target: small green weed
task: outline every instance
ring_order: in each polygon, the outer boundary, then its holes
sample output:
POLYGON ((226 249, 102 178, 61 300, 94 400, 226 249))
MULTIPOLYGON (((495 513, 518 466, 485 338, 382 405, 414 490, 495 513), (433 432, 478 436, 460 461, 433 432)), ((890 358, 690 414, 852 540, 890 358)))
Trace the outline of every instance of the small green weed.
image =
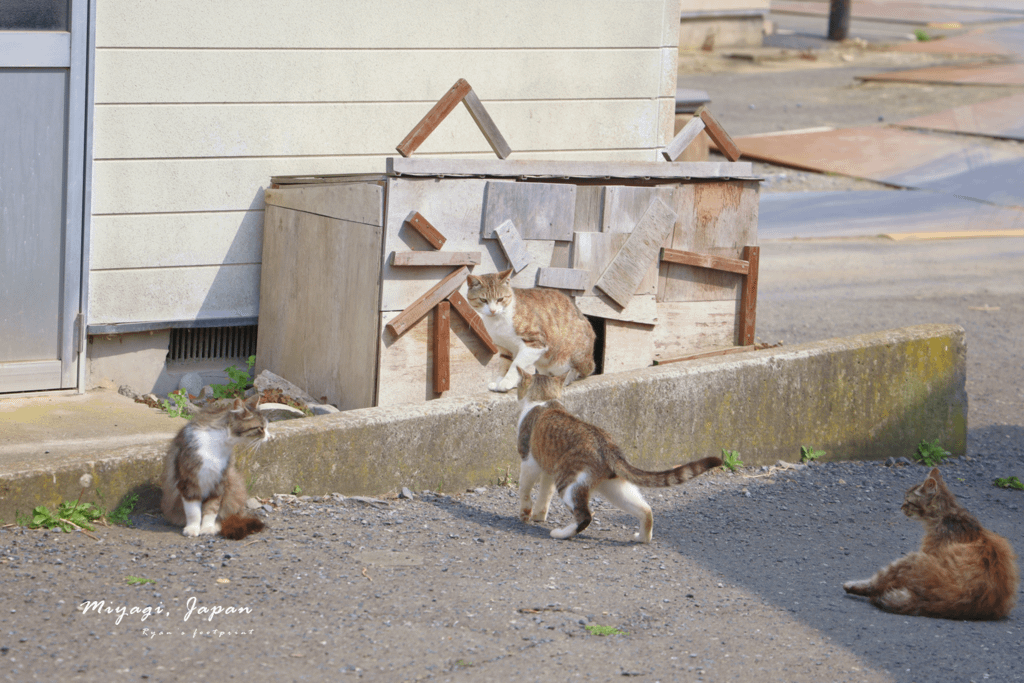
POLYGON ((253 355, 248 357, 247 362, 247 366, 245 370, 232 366, 224 369, 231 381, 227 385, 217 384, 210 385, 215 399, 220 399, 242 397, 244 393, 252 384, 251 371, 255 363, 256 357, 253 355))
POLYGON ((952 454, 942 448, 937 438, 934 441, 930 443, 924 440, 921 441, 917 448, 915 459, 926 466, 933 467, 940 464, 952 454))
POLYGON ((1003 488, 1009 488, 1021 490, 1024 490, 1024 484, 1019 480, 1017 476, 1011 476, 1004 478, 998 478, 994 480, 994 485, 1003 488))
POLYGON ((722 468, 735 472, 738 468, 743 466, 744 464, 740 459, 740 455, 738 451, 733 451, 722 449, 722 459, 723 461, 722 468))
POLYGON ((129 585, 135 585, 154 584, 157 582, 151 579, 135 576, 127 576, 126 580, 129 585))
POLYGON ((107 519, 109 523, 125 526, 133 526, 130 517, 139 498, 138 494, 132 493, 126 495, 115 509, 106 515, 107 519))
POLYGON ((590 634, 597 636, 620 635, 628 634, 628 633, 611 626, 605 626, 597 624, 587 624, 585 627, 590 634))
POLYGON ((302 489, 299 485, 295 485, 291 491, 291 495, 298 496, 302 495, 302 489))
POLYGON ((180 389, 168 394, 170 401, 166 400, 161 402, 162 408, 166 412, 172 417, 182 417, 186 419, 191 419, 191 415, 187 410, 188 397, 185 389, 180 389))
POLYGON ((917 29, 914 31, 914 35, 917 41, 924 42, 932 40, 931 36, 923 29, 917 29))
POLYGON ((813 461, 827 453, 822 450, 815 450, 813 447, 801 446, 800 453, 801 451, 800 460, 801 463, 807 463, 813 461))
POLYGON ((90 503, 75 503, 66 501, 58 506, 55 513, 45 506, 38 506, 34 508, 32 517, 27 528, 45 528, 50 529, 59 528, 68 534, 77 527, 90 531, 94 530, 93 522, 103 517, 103 512, 90 503))
POLYGON ((455 666, 460 667, 470 667, 475 666, 475 663, 464 659, 459 659, 455 661, 455 666))
POLYGON ((510 471, 510 466, 507 466, 502 472, 501 467, 497 468, 497 478, 496 485, 503 487, 513 487, 510 471))

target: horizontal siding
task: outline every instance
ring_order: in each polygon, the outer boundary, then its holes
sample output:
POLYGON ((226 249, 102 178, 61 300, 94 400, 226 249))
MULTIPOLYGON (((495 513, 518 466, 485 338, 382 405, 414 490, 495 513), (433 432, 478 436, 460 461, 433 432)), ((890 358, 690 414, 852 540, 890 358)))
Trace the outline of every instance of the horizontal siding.
MULTIPOLYGON (((95 109, 94 155, 97 160, 108 159, 362 155, 396 155, 395 147, 422 117, 427 107, 419 103, 391 104, 291 104, 183 106, 173 105, 122 105, 95 109)), ((659 100, 626 100, 509 102, 485 103, 487 110, 514 152, 567 151, 581 138, 589 141, 591 149, 653 149, 658 147, 659 100)), ((460 154, 489 151, 488 144, 465 107, 458 107, 443 121, 416 153, 447 153, 460 154)))
POLYGON ((541 100, 650 98, 653 92, 667 97, 676 91, 661 92, 661 67, 667 51, 672 53, 668 64, 675 79, 675 51, 657 47, 644 49, 578 50, 531 49, 483 51, 451 50, 365 50, 361 51, 289 50, 99 50, 97 54, 96 102, 107 104, 132 103, 208 103, 295 102, 349 103, 368 102, 418 102, 432 104, 459 78, 466 78, 485 105, 502 100, 541 100))
POLYGON ((258 314, 260 266, 254 264, 199 267, 94 271, 90 273, 89 311, 89 325, 120 323, 243 317, 252 317, 258 314))
MULTIPOLYGON (((104 161, 96 162, 93 173, 94 214, 165 213, 200 211, 234 211, 263 208, 263 192, 274 175, 305 175, 384 172, 384 158, 358 157, 304 157, 273 159, 244 159, 104 161)), ((657 161, 654 151, 642 156, 633 150, 539 154, 528 155, 532 159, 564 159, 618 161, 657 161)), ((494 159, 494 155, 489 153, 475 156, 494 159)))
POLYGON ((667 39, 665 1, 661 0, 477 0, 391 0, 375 3, 338 0, 305 0, 299 4, 274 0, 190 0, 106 0, 97 4, 97 47, 164 48, 265 48, 401 49, 410 48, 458 49, 516 48, 526 46, 556 46, 570 48, 602 48, 633 47, 667 39))
POLYGON ((92 223, 93 237, 90 246, 90 261, 92 270, 102 270, 226 264, 256 264, 261 263, 263 211, 232 211, 226 212, 95 216, 92 223))

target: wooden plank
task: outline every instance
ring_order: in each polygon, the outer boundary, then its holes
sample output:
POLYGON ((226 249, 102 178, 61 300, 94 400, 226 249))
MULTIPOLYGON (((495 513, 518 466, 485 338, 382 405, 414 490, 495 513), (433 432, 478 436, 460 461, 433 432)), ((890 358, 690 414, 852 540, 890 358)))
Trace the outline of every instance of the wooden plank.
POLYGON ((604 199, 605 187, 598 185, 582 185, 576 187, 576 203, 573 227, 573 232, 600 232, 602 224, 602 214, 604 199))
POLYGON ((686 251, 662 248, 660 254, 660 261, 665 262, 686 265, 747 275, 749 271, 749 263, 744 260, 726 258, 686 251))
POLYGON ((585 315, 603 318, 609 320, 617 320, 651 325, 655 325, 659 320, 658 306, 655 295, 634 295, 627 307, 623 308, 607 296, 598 290, 596 294, 576 296, 574 300, 579 310, 585 315))
POLYGON ((576 202, 576 186, 569 184, 500 181, 487 183, 485 191, 482 237, 493 238, 495 229, 507 220, 513 222, 524 240, 548 240, 571 241, 573 234, 574 214, 576 202))
POLYGON ((511 220, 506 220, 496 228, 494 233, 511 266, 516 273, 523 270, 530 263, 530 255, 516 227, 511 220))
POLYGON ((298 210, 347 221, 383 226, 383 212, 382 189, 379 183, 367 182, 345 182, 304 186, 300 185, 264 190, 264 204, 298 210))
POLYGON ((631 162, 540 160, 496 160, 471 158, 453 159, 438 157, 409 158, 387 157, 386 172, 390 175, 511 178, 552 176, 569 179, 633 179, 656 178, 660 179, 749 178, 754 175, 751 162, 631 162))
POLYGON ((555 241, 553 245, 550 267, 557 268, 567 268, 571 267, 572 259, 572 242, 568 241, 555 241))
POLYGON ((687 355, 682 357, 663 360, 659 361, 659 365, 720 356, 729 355, 737 353, 752 351, 758 349, 757 345, 747 345, 743 346, 734 346, 702 352, 687 355))
POLYGON ((435 306, 461 287, 469 273, 468 269, 464 265, 435 285, 388 323, 388 330, 396 336, 400 336, 435 306))
POLYGON ((343 410, 372 407, 375 401, 379 314, 376 307, 380 290, 381 248, 381 228, 268 205, 265 213, 261 275, 256 373, 268 368, 303 387, 311 396, 322 397, 343 410), (320 284, 304 296, 295 296, 296 287, 314 281, 320 284))
MULTIPOLYGON (((629 233, 577 233, 573 245, 573 268, 587 271, 591 274, 586 291, 588 295, 604 295, 600 290, 594 289, 594 285, 628 239, 629 233)), ((659 270, 657 260, 654 260, 634 294, 657 294, 659 270)))
MULTIPOLYGON (((674 206, 675 186, 649 187, 625 186, 612 186, 605 189, 601 221, 601 231, 607 233, 631 233, 655 198, 660 199, 670 206, 674 206)), ((664 246, 670 246, 667 242, 664 246)))
POLYGON ((753 345, 755 338, 756 313, 759 261, 759 246, 746 246, 743 254, 749 265, 749 271, 744 280, 740 305, 739 318, 739 345, 753 345))
POLYGON ((395 149, 405 158, 413 153, 470 91, 471 87, 466 80, 460 78, 437 102, 395 149))
POLYGON ((412 251, 392 252, 391 265, 397 267, 442 267, 479 265, 481 261, 481 252, 412 251))
POLYGON ((417 211, 413 211, 406 219, 406 222, 422 236, 436 249, 441 249, 447 240, 430 222, 417 211))
POLYGON ((645 368, 653 365, 654 347, 654 326, 625 321, 607 320, 605 324, 605 343, 603 365, 603 374, 608 374, 645 368))
POLYGON ((481 341, 490 353, 495 354, 499 352, 498 347, 494 344, 487 331, 482 320, 466 299, 460 292, 456 291, 449 296, 448 300, 474 333, 478 336, 481 341))
POLYGON ((655 199, 634 229, 621 249, 595 285, 622 307, 626 307, 658 254, 662 243, 671 233, 677 214, 660 199, 655 199))
POLYGON ((731 162, 735 162, 741 157, 741 152, 729 135, 714 117, 707 108, 703 108, 700 113, 700 117, 705 125, 705 129, 708 135, 715 144, 720 152, 731 162))
POLYGON ((511 149, 487 111, 473 90, 471 88, 463 98, 463 102, 493 151, 501 159, 505 159, 511 154, 511 149))
POLYGON ((662 152, 666 160, 673 162, 681 156, 686 149, 704 130, 706 125, 704 120, 698 116, 693 118, 684 125, 682 129, 666 147, 662 152))
POLYGON ((585 291, 590 283, 590 271, 568 268, 553 268, 549 267, 538 269, 537 286, 573 290, 585 291))
POLYGON ((441 301, 435 308, 433 343, 433 392, 440 394, 450 389, 450 324, 451 320, 450 305, 447 301, 441 301))
POLYGON ((659 362, 713 349, 736 345, 737 333, 738 301, 683 302, 658 302, 658 323, 654 330, 654 359, 659 362))

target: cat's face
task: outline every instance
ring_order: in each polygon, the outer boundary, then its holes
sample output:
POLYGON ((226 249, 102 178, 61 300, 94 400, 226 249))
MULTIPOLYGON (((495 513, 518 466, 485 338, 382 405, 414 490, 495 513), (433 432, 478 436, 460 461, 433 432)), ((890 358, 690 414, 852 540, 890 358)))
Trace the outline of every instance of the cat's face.
POLYGON ((267 437, 267 419, 258 409, 260 395, 257 393, 244 402, 240 399, 235 399, 234 403, 229 412, 229 419, 228 423, 231 436, 236 439, 244 441, 264 441, 267 437))
POLYGON ((521 379, 517 392, 518 400, 534 403, 540 403, 561 398, 566 376, 556 377, 538 374, 528 374, 521 368, 517 368, 521 379))
POLYGON ((467 279, 468 286, 467 299, 472 307, 482 316, 491 316, 498 315, 506 311, 513 301, 514 293, 509 281, 512 273, 511 269, 502 272, 477 276, 470 274, 467 279))
POLYGON ((946 506, 949 494, 945 487, 937 467, 933 469, 924 482, 907 490, 901 509, 907 516, 913 519, 921 519, 934 518, 942 513, 946 506))

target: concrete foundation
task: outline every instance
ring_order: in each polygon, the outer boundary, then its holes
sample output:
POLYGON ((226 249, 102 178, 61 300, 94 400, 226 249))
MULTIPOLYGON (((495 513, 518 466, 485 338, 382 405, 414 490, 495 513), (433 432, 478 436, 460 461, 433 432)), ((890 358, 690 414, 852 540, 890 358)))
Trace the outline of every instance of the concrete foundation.
POLYGON ((759 12, 730 12, 732 13, 708 14, 701 16, 681 16, 679 47, 681 51, 734 47, 758 47, 762 45, 765 29, 765 15, 759 12))
MULTIPOLYGON (((967 423, 966 346, 962 327, 947 325, 927 325, 785 348, 778 348, 653 367, 644 370, 590 378, 569 387, 563 401, 571 411, 611 432, 635 464, 654 469, 736 449, 747 466, 798 460, 801 445, 827 451, 824 460, 912 457, 920 440, 937 440, 955 456, 965 453, 967 423)), ((265 496, 300 486, 305 494, 379 494, 402 487, 454 491, 495 481, 509 466, 515 480, 519 461, 515 445, 516 397, 483 392, 474 398, 441 399, 418 405, 365 409, 274 424, 271 439, 255 451, 237 454, 251 494, 265 496)), ((0 475, 0 519, 12 520, 15 512, 77 496, 79 475, 90 471, 111 505, 127 491, 153 494, 167 442, 165 437, 146 445, 80 454, 75 462, 0 475)))

